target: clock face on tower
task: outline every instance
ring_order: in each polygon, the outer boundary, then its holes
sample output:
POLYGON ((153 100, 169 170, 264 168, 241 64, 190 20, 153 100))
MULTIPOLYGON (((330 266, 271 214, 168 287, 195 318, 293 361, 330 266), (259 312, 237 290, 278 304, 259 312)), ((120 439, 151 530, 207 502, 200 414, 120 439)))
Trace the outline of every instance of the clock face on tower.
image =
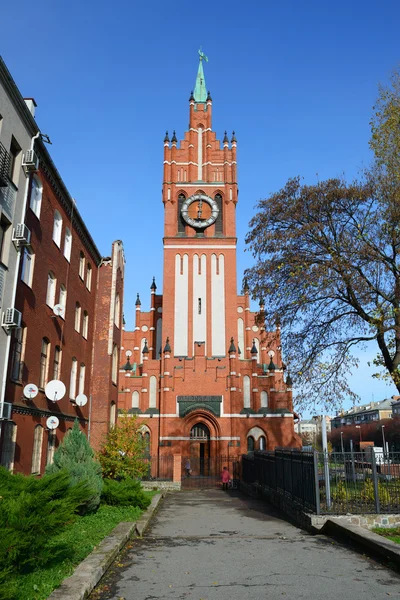
POLYGON ((181 212, 182 217, 188 225, 198 229, 204 229, 212 224, 216 221, 219 211, 217 202, 207 195, 202 193, 198 193, 191 196, 184 201, 182 205, 181 212))

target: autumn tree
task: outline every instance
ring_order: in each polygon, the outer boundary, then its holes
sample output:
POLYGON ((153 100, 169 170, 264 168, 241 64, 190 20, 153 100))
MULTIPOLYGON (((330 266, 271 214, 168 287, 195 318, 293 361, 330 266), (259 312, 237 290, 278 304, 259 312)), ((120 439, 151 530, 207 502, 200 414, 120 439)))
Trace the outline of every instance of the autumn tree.
POLYGON ((359 363, 353 351, 362 344, 374 342, 379 353, 379 365, 400 392, 400 183, 377 165, 360 180, 348 185, 344 180, 332 179, 313 185, 304 185, 299 177, 290 179, 284 188, 258 203, 258 211, 251 221, 246 243, 256 259, 254 266, 245 272, 253 298, 264 298, 266 307, 265 317, 270 326, 279 317, 289 369, 296 380, 300 405, 322 403, 330 407, 340 405, 344 398, 355 397, 348 384, 349 372, 359 363))
POLYGON ((138 478, 148 474, 149 465, 145 458, 147 448, 146 444, 146 440, 143 436, 143 423, 138 423, 136 415, 130 415, 126 411, 120 415, 117 423, 112 427, 106 436, 104 441, 98 454, 98 458, 103 470, 103 476, 106 478, 115 479, 138 478))
POLYGON ((370 147, 374 152, 377 162, 381 166, 393 177, 400 180, 400 72, 398 69, 393 71, 388 85, 383 85, 379 86, 379 93, 377 101, 373 109, 373 116, 371 122, 372 136, 370 142, 370 147))

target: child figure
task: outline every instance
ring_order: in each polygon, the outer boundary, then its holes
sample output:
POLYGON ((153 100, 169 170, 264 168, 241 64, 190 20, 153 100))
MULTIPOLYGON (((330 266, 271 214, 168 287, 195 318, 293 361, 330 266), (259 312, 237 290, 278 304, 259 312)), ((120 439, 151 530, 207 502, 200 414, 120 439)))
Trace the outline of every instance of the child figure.
POLYGON ((221 474, 222 486, 223 491, 228 489, 228 484, 230 480, 230 475, 228 470, 226 466, 222 468, 224 469, 223 470, 221 474))

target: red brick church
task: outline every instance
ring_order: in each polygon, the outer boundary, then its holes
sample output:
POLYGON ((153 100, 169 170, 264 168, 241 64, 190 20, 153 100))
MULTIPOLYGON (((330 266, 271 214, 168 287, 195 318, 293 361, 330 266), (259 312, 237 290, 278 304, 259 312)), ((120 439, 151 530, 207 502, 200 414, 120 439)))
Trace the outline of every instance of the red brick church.
POLYGON ((244 285, 244 295, 237 294, 236 251, 236 205, 238 201, 236 138, 233 132, 230 142, 226 133, 221 144, 212 128, 212 98, 206 89, 203 68, 204 56, 201 52, 195 88, 189 98, 189 127, 179 145, 175 132, 170 140, 167 132, 164 141, 164 173, 162 191, 164 210, 164 251, 163 292, 158 293, 155 281, 151 284, 150 310, 144 312, 138 295, 136 302, 136 321, 134 331, 123 331, 119 380, 119 408, 136 414, 145 423, 150 455, 178 455, 201 458, 235 456, 257 449, 301 446, 301 440, 294 431, 294 417, 290 376, 285 376, 281 353, 279 324, 272 333, 256 322, 256 313, 251 312, 248 286, 244 285))

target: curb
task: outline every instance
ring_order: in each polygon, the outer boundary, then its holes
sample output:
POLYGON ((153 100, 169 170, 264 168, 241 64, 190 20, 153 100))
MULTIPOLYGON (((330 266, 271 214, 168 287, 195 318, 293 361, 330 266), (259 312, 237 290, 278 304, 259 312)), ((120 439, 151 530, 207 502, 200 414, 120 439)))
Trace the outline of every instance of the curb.
POLYGON ((321 528, 314 528, 317 534, 320 533, 335 537, 336 536, 343 540, 349 539, 364 550, 366 550, 373 556, 390 563, 396 570, 400 570, 400 545, 360 526, 329 518, 321 528))
POLYGON ((156 494, 152 499, 150 505, 137 522, 122 522, 114 528, 110 534, 102 540, 99 544, 76 568, 73 574, 64 580, 58 588, 51 593, 47 600, 85 600, 111 565, 115 558, 131 537, 135 535, 142 536, 149 522, 160 503, 163 496, 162 494, 156 494))

